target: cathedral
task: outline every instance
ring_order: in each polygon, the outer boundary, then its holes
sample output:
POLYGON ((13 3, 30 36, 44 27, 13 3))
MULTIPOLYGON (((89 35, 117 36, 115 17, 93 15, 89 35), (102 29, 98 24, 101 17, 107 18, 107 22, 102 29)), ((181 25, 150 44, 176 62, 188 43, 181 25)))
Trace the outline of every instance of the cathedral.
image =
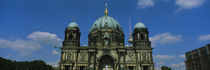
POLYGON ((80 36, 81 34, 80 29, 78 25, 75 21, 72 22, 66 27, 65 32, 65 37, 63 42, 63 46, 61 48, 61 59, 59 64, 59 68, 62 70, 154 70, 154 64, 152 54, 152 50, 151 43, 149 40, 148 30, 146 26, 141 22, 140 21, 135 24, 133 31, 133 34, 130 26, 130 33, 129 40, 130 46, 125 46, 124 38, 125 38, 123 30, 118 21, 108 15, 107 5, 103 16, 99 18, 95 21, 90 29, 90 31, 88 37, 88 46, 80 46, 80 36))

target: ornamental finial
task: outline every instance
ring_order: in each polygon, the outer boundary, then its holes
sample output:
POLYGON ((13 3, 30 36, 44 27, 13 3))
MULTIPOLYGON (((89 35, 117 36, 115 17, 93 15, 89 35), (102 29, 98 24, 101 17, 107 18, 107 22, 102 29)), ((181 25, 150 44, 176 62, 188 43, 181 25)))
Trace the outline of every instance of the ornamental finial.
POLYGON ((138 22, 140 22, 140 18, 138 18, 138 22))
POLYGON ((108 12, 107 5, 107 1, 105 4, 105 13, 104 11, 105 16, 108 16, 108 12))
POLYGON ((75 22, 75 17, 73 17, 73 22, 75 22))

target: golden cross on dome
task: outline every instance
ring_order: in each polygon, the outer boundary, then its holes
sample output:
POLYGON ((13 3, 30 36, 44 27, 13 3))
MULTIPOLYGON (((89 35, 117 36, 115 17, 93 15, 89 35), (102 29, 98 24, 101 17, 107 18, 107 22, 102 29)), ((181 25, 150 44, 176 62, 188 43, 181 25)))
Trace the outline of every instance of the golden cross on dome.
POLYGON ((108 16, 108 11, 107 7, 108 5, 106 1, 105 6, 105 13, 104 11, 105 16, 108 16))

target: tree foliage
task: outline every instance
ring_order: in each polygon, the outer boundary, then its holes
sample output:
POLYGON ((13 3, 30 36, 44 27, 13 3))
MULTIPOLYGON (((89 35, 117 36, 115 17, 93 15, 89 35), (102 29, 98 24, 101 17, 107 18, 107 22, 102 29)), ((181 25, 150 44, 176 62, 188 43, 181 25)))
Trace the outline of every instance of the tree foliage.
POLYGON ((162 66, 161 69, 162 70, 171 70, 171 68, 166 66, 162 66))
POLYGON ((25 61, 21 62, 13 61, 6 59, 5 59, 1 57, 0 58, 0 70, 52 70, 52 67, 51 66, 46 64, 45 62, 41 60, 36 60, 32 61, 28 62, 30 61, 25 61))

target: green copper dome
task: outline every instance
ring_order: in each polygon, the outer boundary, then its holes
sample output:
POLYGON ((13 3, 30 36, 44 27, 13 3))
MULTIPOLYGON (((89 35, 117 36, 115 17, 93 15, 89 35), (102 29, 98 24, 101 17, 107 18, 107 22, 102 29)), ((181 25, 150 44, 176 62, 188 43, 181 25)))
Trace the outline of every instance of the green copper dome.
POLYGON ((77 23, 76 22, 73 22, 69 23, 68 27, 79 27, 77 23))
POLYGON ((146 27, 143 23, 139 22, 134 26, 134 29, 139 28, 146 28, 146 27))
POLYGON ((90 32, 96 29, 105 28, 111 28, 117 30, 118 28, 121 32, 122 30, 122 28, 121 28, 119 23, 113 18, 109 16, 104 16, 102 17, 101 17, 95 21, 90 30, 90 32))
POLYGON ((119 31, 123 32, 122 28, 121 28, 119 23, 113 18, 109 16, 108 15, 107 3, 104 5, 106 6, 104 14, 106 16, 101 17, 95 21, 91 28, 90 27, 90 32, 91 32, 98 29, 105 28, 110 28, 114 30, 121 30, 119 31))

